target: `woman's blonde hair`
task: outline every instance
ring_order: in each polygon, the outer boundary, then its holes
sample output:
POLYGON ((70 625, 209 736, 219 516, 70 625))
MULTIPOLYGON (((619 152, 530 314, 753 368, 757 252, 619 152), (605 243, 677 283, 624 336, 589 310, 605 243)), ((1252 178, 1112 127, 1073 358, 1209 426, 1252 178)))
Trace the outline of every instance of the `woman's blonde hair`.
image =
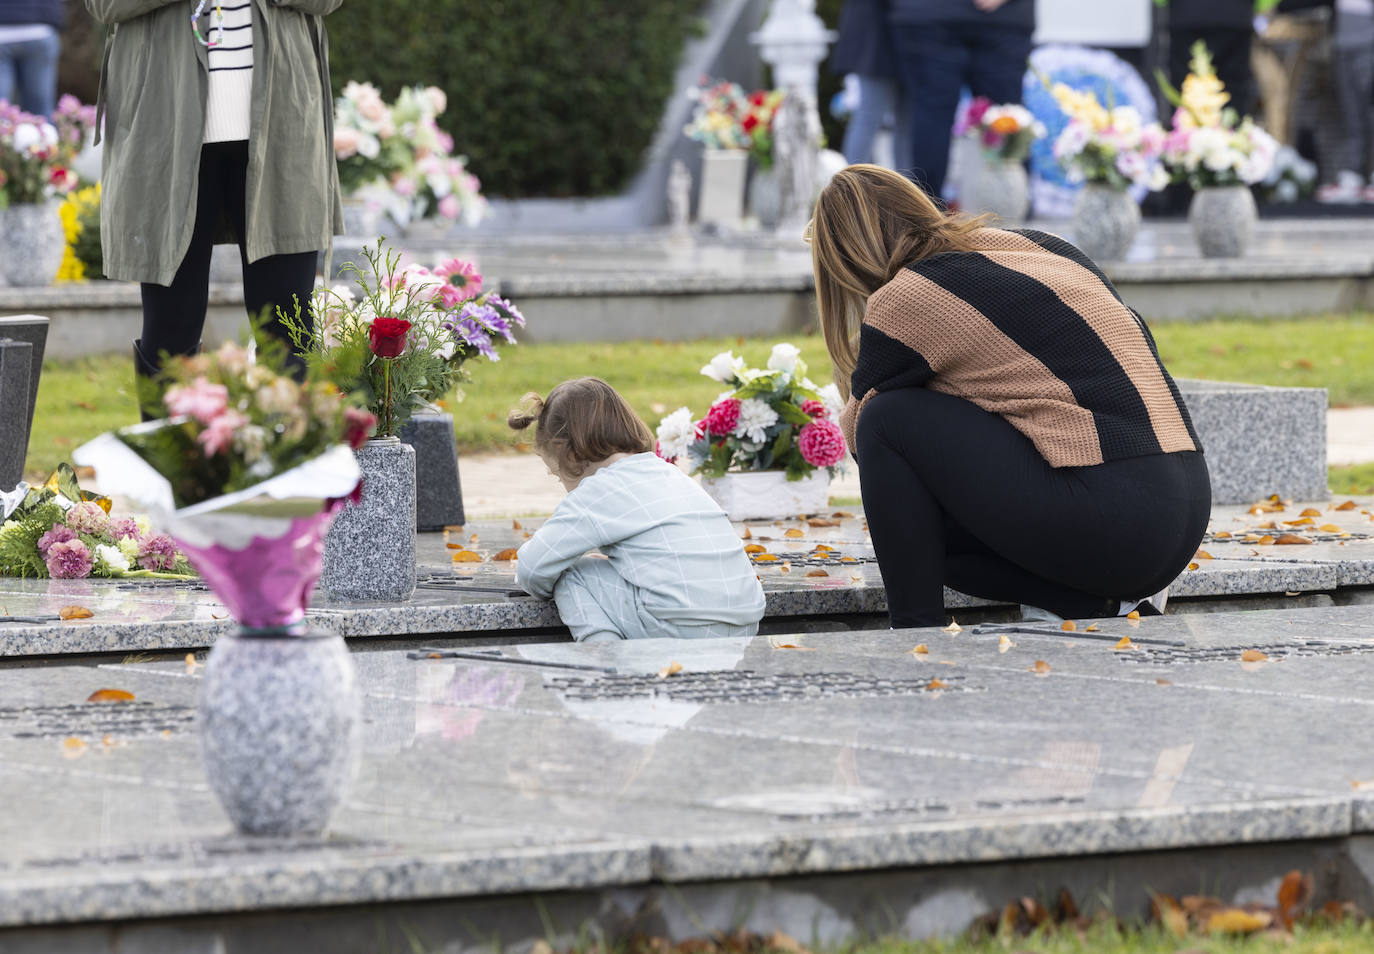
POLYGON ((519 408, 510 412, 506 423, 516 431, 536 425, 534 444, 536 452, 553 464, 563 477, 579 478, 588 466, 620 453, 633 454, 654 451, 655 436, 620 394, 605 381, 593 376, 567 380, 553 388, 545 399, 533 391, 525 395, 519 408))
POLYGON ((819 195, 807 236, 811 245, 818 308, 822 332, 833 364, 835 382, 844 398, 850 395, 850 379, 857 361, 857 338, 867 298, 913 261, 944 252, 972 250, 977 246, 972 233, 987 226, 986 218, 970 218, 946 213, 919 187, 903 175, 878 165, 856 164, 839 171, 819 195))

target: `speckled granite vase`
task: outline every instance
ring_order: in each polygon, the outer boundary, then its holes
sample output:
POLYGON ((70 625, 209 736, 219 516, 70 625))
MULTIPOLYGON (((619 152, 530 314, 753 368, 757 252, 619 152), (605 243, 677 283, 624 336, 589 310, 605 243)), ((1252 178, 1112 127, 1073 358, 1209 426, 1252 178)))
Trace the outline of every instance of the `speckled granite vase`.
POLYGON ((1190 204, 1188 219, 1197 244, 1204 258, 1232 258, 1244 255, 1250 243, 1258 216, 1255 201, 1249 187, 1242 185, 1203 188, 1195 193, 1190 204))
POLYGON ((61 266, 65 245, 65 235, 59 213, 60 202, 52 200, 39 204, 16 203, 0 211, 0 283, 24 287, 45 286, 53 283, 61 266))
POLYGON ((1023 226, 1030 208, 1029 183, 1026 168, 1021 162, 1002 160, 984 160, 973 179, 967 199, 966 211, 973 213, 991 213, 997 217, 999 225, 1006 227, 1023 226))
POLYGON ((1123 259, 1132 246, 1140 225, 1140 212, 1137 203, 1128 192, 1089 182, 1081 191, 1075 205, 1072 221, 1072 228, 1075 244, 1092 259, 1099 261, 1113 261, 1123 259))
POLYGON ((240 832, 255 835, 311 835, 324 831, 356 769, 359 704, 353 661, 341 636, 327 634, 246 629, 240 634, 222 639, 212 648, 202 682, 199 706, 199 731, 202 759, 210 787, 240 832))
POLYGON ((414 448, 395 437, 371 439, 356 454, 362 475, 362 498, 360 503, 345 509, 338 515, 326 539, 320 587, 332 598, 351 601, 405 601, 413 594, 416 578, 416 473, 414 448))

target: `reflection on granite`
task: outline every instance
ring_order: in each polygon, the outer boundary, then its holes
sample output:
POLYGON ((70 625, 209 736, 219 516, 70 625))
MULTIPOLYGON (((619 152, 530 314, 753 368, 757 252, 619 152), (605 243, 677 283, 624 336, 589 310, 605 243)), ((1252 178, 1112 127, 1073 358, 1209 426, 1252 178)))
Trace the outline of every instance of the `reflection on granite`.
POLYGON ((363 699, 362 768, 328 838, 250 841, 235 836, 204 784, 192 711, 202 670, 181 662, 71 663, 0 670, 0 925, 165 916, 785 875, 1325 838, 1374 829, 1374 813, 1350 781, 1370 775, 1366 754, 1374 743, 1374 625, 1361 607, 1104 621, 1099 632, 866 631, 796 636, 783 647, 768 639, 527 644, 437 660, 395 651, 355 652, 363 699), (83 703, 96 688, 121 688, 137 698, 118 708, 83 703), (1242 662, 1242 652, 1268 647, 1264 662, 1242 662), (1138 649, 1114 649, 1118 635, 1132 635, 1138 649), (681 675, 657 675, 675 661, 681 675), (1310 731, 1334 723, 1341 733, 1310 731))

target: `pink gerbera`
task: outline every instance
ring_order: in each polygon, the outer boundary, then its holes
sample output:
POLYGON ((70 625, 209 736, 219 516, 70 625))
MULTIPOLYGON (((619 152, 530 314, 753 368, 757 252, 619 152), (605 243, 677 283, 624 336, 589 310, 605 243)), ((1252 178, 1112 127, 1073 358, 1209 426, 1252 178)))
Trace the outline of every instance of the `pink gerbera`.
POLYGON ((462 293, 464 299, 474 297, 481 294, 483 283, 483 279, 473 263, 454 258, 436 268, 434 273, 446 278, 448 284, 462 293))
POLYGON ((846 448, 842 431, 835 423, 823 418, 817 418, 802 428, 798 436, 798 447, 804 460, 816 467, 829 467, 838 464, 844 457, 846 448))

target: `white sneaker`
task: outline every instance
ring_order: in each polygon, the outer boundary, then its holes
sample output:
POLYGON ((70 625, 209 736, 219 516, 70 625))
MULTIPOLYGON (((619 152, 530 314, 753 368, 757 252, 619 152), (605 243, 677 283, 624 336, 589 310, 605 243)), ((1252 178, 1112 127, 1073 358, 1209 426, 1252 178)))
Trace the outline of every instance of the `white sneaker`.
POLYGON ((1354 204, 1360 202, 1364 196, 1365 184, 1363 176, 1351 170, 1342 170, 1337 174, 1336 181, 1320 187, 1315 194, 1318 202, 1329 204, 1354 204))
POLYGON ((1060 623, 1064 622, 1064 617, 1057 615, 1046 609, 1025 604, 1021 604, 1021 621, 1028 622, 1045 622, 1060 623))

